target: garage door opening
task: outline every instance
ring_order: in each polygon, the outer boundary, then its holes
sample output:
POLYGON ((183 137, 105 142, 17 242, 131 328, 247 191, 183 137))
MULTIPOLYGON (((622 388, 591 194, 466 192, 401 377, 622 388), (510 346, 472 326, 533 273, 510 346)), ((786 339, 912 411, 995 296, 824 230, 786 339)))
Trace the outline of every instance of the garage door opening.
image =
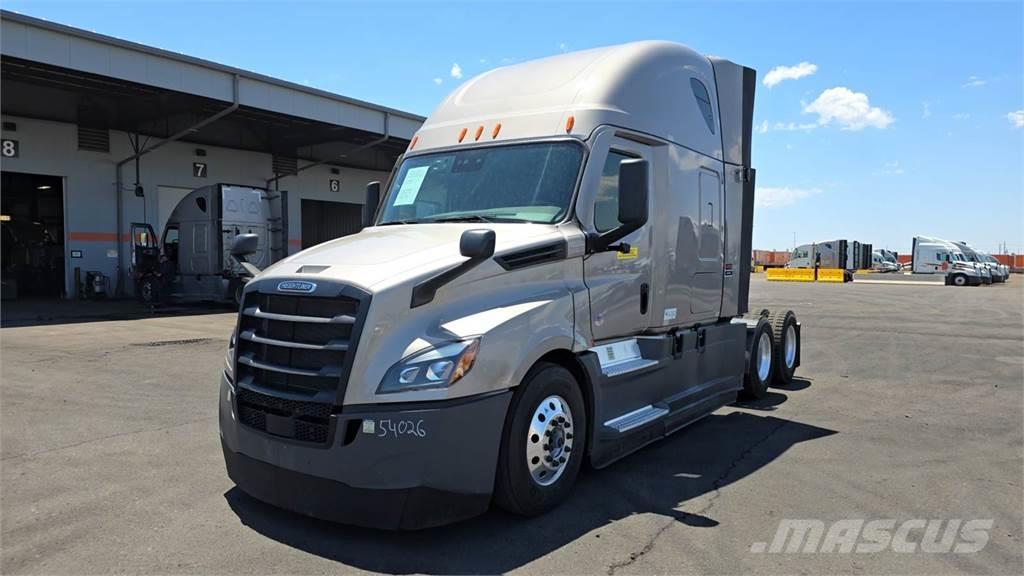
POLYGON ((65 275, 63 179, 59 177, 10 172, 1 172, 0 215, 3 295, 3 299, 62 298, 65 288, 65 275))
POLYGON ((301 237, 303 249, 325 242, 329 240, 359 232, 362 228, 361 216, 362 208, 360 204, 302 199, 301 206, 302 236, 301 237))

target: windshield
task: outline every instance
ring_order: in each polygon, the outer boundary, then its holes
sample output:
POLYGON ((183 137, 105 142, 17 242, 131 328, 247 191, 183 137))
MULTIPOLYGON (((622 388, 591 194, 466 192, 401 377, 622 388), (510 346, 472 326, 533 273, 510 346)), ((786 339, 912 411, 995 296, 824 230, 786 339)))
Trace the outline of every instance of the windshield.
POLYGON ((403 162, 386 196, 378 225, 452 221, 521 222, 554 223, 563 220, 569 209, 583 155, 582 145, 572 142, 555 142, 504 146, 437 153, 409 158, 403 162))

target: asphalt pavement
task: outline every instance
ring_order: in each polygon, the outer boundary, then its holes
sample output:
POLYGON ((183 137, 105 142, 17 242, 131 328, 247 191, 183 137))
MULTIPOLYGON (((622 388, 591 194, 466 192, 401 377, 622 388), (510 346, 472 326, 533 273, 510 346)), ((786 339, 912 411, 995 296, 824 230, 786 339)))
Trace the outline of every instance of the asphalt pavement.
POLYGON ((216 425, 217 381, 234 316, 228 313, 175 314, 25 325, 0 329, 0 528, 0 572, 15 574, 144 573, 291 574, 375 572, 411 573, 634 574, 667 573, 1022 573, 1024 433, 1024 279, 1016 275, 1008 284, 973 288, 904 285, 768 283, 756 275, 751 287, 751 308, 792 308, 803 324, 803 354, 797 382, 759 402, 733 405, 603 470, 585 471, 566 504, 540 518, 522 519, 495 510, 462 524, 416 533, 379 532, 311 520, 256 502, 233 487, 224 470, 216 425), (795 552, 771 551, 780 522, 805 519, 826 527, 872 522, 910 527, 903 541, 917 544, 912 552, 890 544, 875 552, 814 549, 795 552), (980 551, 921 551, 924 529, 916 521, 938 520, 941 527, 991 520, 980 551))

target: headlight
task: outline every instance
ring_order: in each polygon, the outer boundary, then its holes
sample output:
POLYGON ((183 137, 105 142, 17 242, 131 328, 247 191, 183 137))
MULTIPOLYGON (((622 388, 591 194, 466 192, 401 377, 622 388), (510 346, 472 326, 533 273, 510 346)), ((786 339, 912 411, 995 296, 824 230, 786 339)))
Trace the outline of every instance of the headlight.
POLYGON ((226 367, 225 372, 231 382, 233 383, 234 379, 233 371, 234 367, 236 344, 237 332, 237 326, 233 331, 231 335, 225 361, 226 367))
POLYGON ((473 366, 479 347, 479 338, 443 344, 413 355, 392 366, 388 371, 378 388, 377 393, 383 394, 416 390, 444 388, 453 384, 464 376, 473 366))

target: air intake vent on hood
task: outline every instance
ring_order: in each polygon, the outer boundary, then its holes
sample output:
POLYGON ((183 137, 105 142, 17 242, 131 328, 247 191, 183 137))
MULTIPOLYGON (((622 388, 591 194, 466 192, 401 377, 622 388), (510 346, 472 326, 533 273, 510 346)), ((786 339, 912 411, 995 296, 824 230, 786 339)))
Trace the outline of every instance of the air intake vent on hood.
POLYGON ((567 252, 567 246, 564 240, 554 242, 536 247, 505 254, 494 258, 497 263, 507 270, 514 270, 540 264, 562 260, 566 258, 567 252))

